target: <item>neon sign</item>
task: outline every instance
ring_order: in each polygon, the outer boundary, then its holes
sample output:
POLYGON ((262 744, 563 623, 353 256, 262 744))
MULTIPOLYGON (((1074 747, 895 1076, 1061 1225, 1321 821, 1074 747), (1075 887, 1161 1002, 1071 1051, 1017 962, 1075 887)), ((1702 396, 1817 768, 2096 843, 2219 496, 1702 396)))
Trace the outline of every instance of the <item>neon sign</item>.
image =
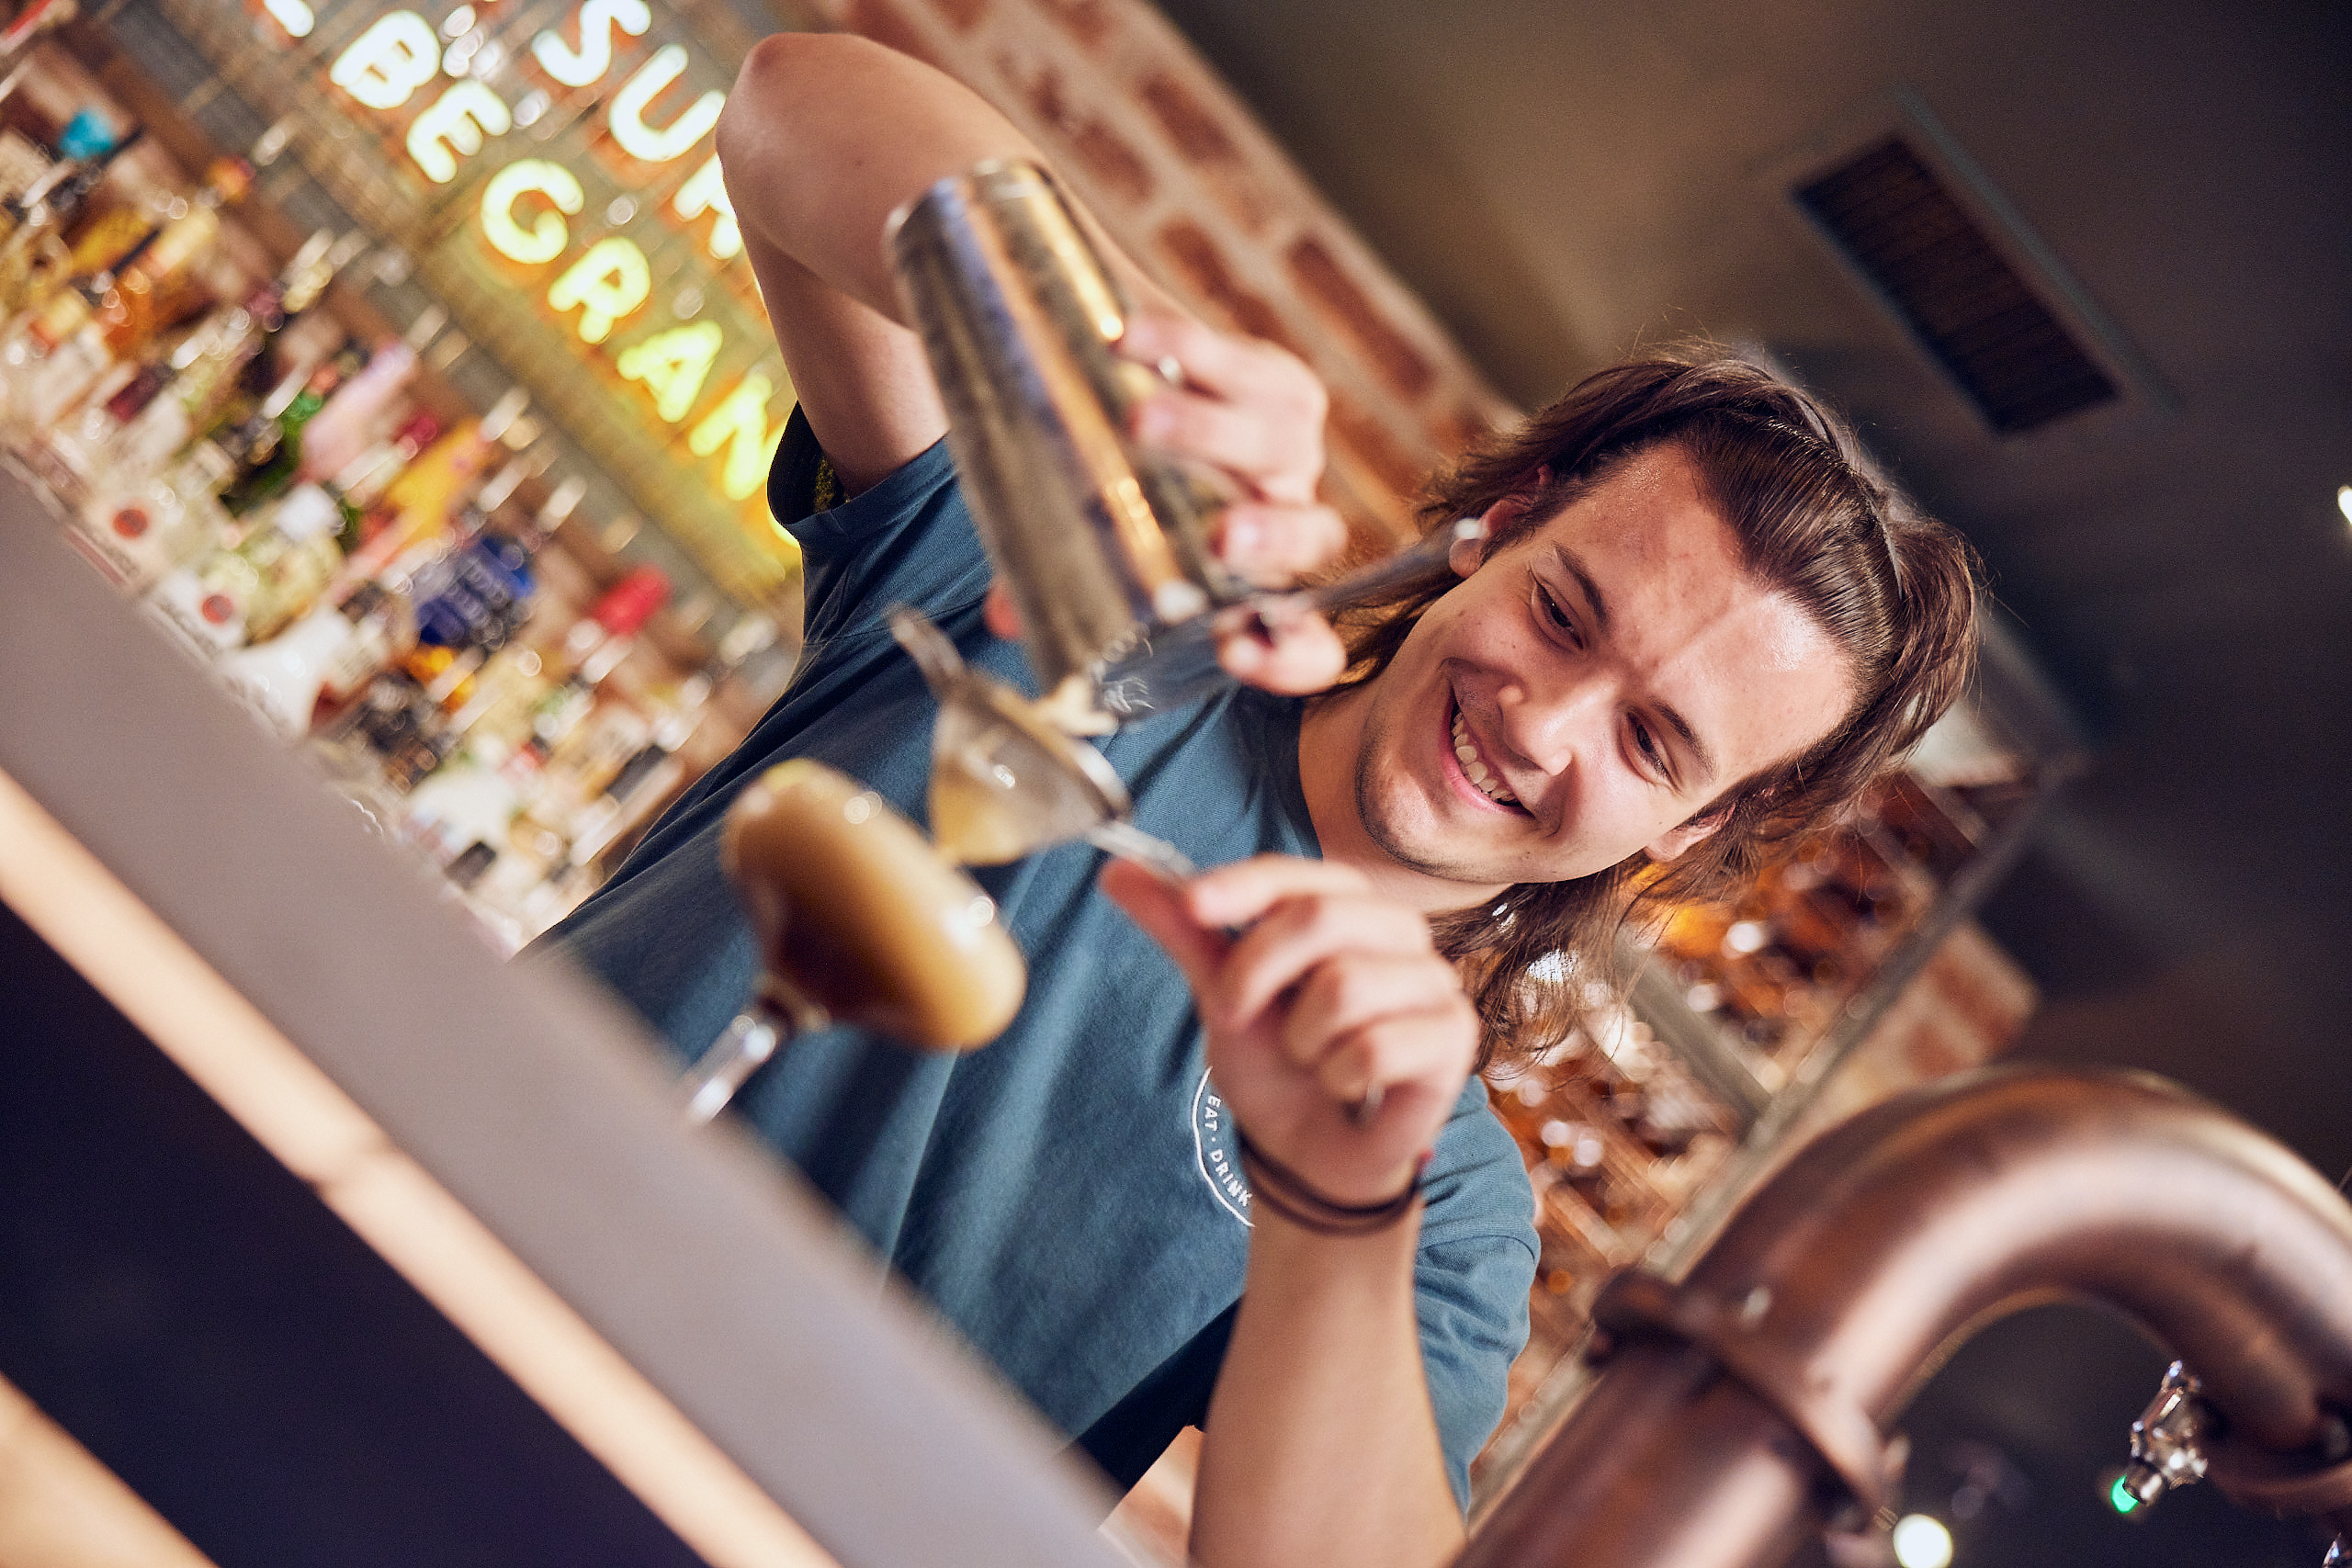
POLYGON ((478 0, 446 13, 385 0, 239 0, 257 25, 288 46, 266 68, 271 96, 338 142, 357 128, 379 140, 387 156, 345 168, 342 184, 404 244, 421 243, 423 276, 470 333, 530 384, 537 399, 631 496, 728 581, 773 593, 797 557, 761 504, 765 472, 791 400, 712 143, 732 72, 650 0, 572 0, 560 8, 512 0, 478 0), (745 547, 768 564, 745 569, 745 547))
MULTIPOLYGON (((483 81, 447 65, 439 31, 415 10, 401 9, 379 17, 337 54, 329 72, 329 82, 360 106, 382 112, 399 111, 448 72, 457 77, 410 121, 404 140, 409 156, 428 179, 441 186, 455 181, 462 165, 514 129, 513 107, 483 81)), ((558 259, 571 244, 565 218, 580 214, 585 198, 575 175, 546 159, 523 158, 503 165, 484 186, 480 215, 485 240, 512 262, 535 266, 558 259), (515 216, 518 202, 532 192, 546 199, 525 226, 515 216)), ((707 89, 661 124, 652 107, 687 70, 687 51, 666 42, 631 70, 610 98, 605 121, 612 140, 629 157, 648 165, 670 164, 692 152, 715 130, 726 96, 707 89)), ((546 303, 560 315, 576 311, 576 331, 585 344, 601 344, 652 296, 651 270, 641 246, 624 235, 593 242, 546 287, 546 303)), ((556 85, 577 92, 600 87, 617 64, 615 34, 643 39, 654 21, 647 0, 582 0, 573 18, 579 42, 570 44, 553 29, 541 29, 530 39, 528 60, 556 85)), ((741 255, 741 237, 715 154, 710 154, 671 198, 680 220, 712 219, 706 247, 716 262, 741 255)), ((709 429, 751 432, 739 387, 697 427, 694 447, 709 429)), ((759 489, 747 466, 730 457, 723 470, 722 488, 731 501, 746 499, 759 489)), ((658 414, 673 423, 684 420, 673 376, 652 389, 658 414)), ((640 366, 675 357, 666 348, 634 356, 640 366)), ((750 439, 756 446, 768 438, 763 424, 750 439)), ((481 51, 454 64, 469 66, 481 51)))

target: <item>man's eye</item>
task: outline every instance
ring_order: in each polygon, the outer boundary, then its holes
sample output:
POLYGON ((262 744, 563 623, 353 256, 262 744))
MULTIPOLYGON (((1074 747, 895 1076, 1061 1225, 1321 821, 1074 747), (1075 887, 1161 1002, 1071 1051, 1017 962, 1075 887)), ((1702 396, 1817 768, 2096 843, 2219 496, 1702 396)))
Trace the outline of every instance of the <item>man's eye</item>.
POLYGON ((1556 600, 1549 589, 1538 582, 1536 590, 1541 613, 1553 627, 1580 643, 1573 619, 1556 600))
POLYGON ((1651 729, 1637 715, 1629 719, 1637 750, 1644 761, 1662 782, 1671 782, 1666 755, 1651 729))

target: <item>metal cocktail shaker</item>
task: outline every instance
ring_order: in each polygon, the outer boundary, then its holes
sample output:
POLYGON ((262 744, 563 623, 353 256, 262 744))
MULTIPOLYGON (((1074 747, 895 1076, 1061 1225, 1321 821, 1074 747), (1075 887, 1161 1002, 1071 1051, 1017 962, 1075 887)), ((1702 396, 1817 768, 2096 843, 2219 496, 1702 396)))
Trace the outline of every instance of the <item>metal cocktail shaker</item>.
POLYGON ((1222 498, 1203 474, 1139 448, 1125 435, 1129 410, 1168 380, 1114 352, 1131 309, 1048 174, 1029 162, 1000 161, 939 182, 893 217, 886 240, 902 295, 948 410, 950 443, 968 504, 998 574, 1011 589, 1048 716, 1071 732, 1102 732, 1115 727, 1097 684, 1105 671, 1149 651, 1152 637, 1241 598, 1246 591, 1210 550, 1210 523, 1222 498))
POLYGON ((885 238, 902 297, 944 401, 962 488, 997 574, 1012 590, 1043 700, 1033 702, 964 666, 951 643, 910 609, 893 613, 893 631, 920 664, 943 706, 933 742, 931 828, 941 849, 964 863, 999 863, 1080 836, 1175 875, 1182 858, 1124 822, 1129 799, 1106 761, 1078 736, 1108 732, 1128 718, 1181 705, 1231 683, 1217 662, 1216 631, 1247 631, 1276 596, 1309 613, 1364 601, 1446 570, 1446 551, 1476 521, 1433 532, 1421 545, 1334 583, 1291 595, 1254 594, 1212 554, 1210 528, 1225 496, 1215 477, 1142 447, 1125 435, 1134 404, 1171 384, 1170 378, 1117 355, 1130 307, 1048 174, 1031 163, 1003 160, 938 182, 893 217, 885 238))

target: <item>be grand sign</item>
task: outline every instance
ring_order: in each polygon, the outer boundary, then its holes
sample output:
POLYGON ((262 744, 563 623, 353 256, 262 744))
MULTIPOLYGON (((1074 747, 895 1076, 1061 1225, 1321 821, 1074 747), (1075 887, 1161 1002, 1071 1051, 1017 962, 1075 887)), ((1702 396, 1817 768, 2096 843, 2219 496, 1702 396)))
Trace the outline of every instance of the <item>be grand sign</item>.
MULTIPOLYGON (((466 330, 526 382, 538 406, 740 600, 770 599, 797 568, 793 548, 768 521, 763 500, 764 472, 791 400, 715 155, 713 133, 735 70, 650 0, 506 0, 450 7, 387 6, 383 0, 243 0, 241 32, 277 45, 260 58, 222 59, 222 16, 198 39, 237 87, 300 126, 303 163, 356 213, 416 255, 422 278, 466 330)), ((177 15, 221 0, 183 0, 165 8, 177 15)))

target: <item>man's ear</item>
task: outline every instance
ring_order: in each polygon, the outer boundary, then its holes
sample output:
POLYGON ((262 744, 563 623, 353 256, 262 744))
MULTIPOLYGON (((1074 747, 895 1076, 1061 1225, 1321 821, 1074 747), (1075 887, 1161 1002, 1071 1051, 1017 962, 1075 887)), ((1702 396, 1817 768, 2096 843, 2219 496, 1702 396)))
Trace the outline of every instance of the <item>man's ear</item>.
POLYGON ((1645 852, 1653 863, 1663 864, 1677 859, 1694 846, 1710 837, 1723 826, 1729 814, 1727 809, 1720 809, 1688 820, 1666 832, 1645 847, 1645 852))
MULTIPOLYGON (((1483 562, 1494 540, 1534 506, 1537 497, 1533 491, 1516 491, 1493 502, 1479 518, 1481 528, 1477 536, 1456 540, 1448 552, 1448 564, 1457 576, 1467 579, 1483 562)), ((1538 468, 1537 485, 1548 482, 1548 470, 1538 468)))
POLYGON ((1448 552, 1448 564, 1456 575, 1467 579, 1488 556, 1494 542, 1535 507, 1552 486, 1552 472, 1548 465, 1539 465, 1530 477, 1522 480, 1521 487, 1490 504, 1479 519, 1482 527, 1476 536, 1457 540, 1448 552))

